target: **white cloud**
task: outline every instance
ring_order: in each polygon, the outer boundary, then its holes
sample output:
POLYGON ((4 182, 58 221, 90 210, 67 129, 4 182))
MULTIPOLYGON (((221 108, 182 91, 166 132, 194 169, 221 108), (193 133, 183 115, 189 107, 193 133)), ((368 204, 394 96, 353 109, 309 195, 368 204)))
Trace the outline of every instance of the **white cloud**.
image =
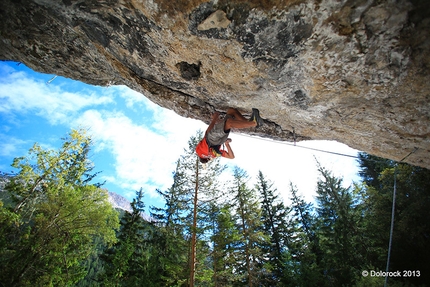
POLYGON ((47 86, 44 82, 35 79, 23 72, 12 71, 4 75, 0 82, 0 112, 5 114, 14 113, 34 113, 50 121, 51 124, 64 124, 79 111, 89 106, 100 105, 113 102, 111 97, 92 94, 69 92, 61 88, 61 86, 51 84, 47 86))
MULTIPOLYGON (((72 93, 67 85, 60 86, 55 80, 49 86, 43 81, 35 79, 23 72, 18 72, 7 66, 2 66, 3 77, 0 81, 0 112, 4 115, 36 114, 46 119, 52 124, 60 124, 75 128, 81 127, 88 128, 93 136, 96 144, 93 149, 95 153, 107 149, 112 153, 114 160, 115 175, 109 174, 103 179, 116 184, 129 191, 132 198, 136 189, 143 187, 149 194, 153 195, 156 188, 166 189, 172 180, 171 174, 174 169, 174 163, 181 154, 189 139, 202 123, 180 117, 170 110, 163 109, 151 102, 141 94, 123 86, 113 86, 109 88, 100 88, 98 94, 83 90, 72 93), (102 110, 104 104, 112 103, 118 95, 124 99, 128 108, 137 111, 149 111, 154 115, 143 125, 139 125, 121 111, 117 112, 102 110)), ((9 139, 2 143, 2 155, 17 153, 18 140, 9 139)), ((8 123, 15 117, 9 116, 8 123)))
MULTIPOLYGON (((186 144, 189 137, 187 132, 174 128, 164 127, 167 133, 161 134, 150 129, 144 126, 140 126, 134 123, 122 113, 113 113, 104 111, 88 110, 82 114, 79 118, 74 121, 74 125, 88 127, 90 133, 93 137, 97 146, 108 148, 115 158, 116 184, 127 190, 131 190, 134 196, 134 191, 142 187, 147 191, 149 195, 155 196, 155 188, 165 189, 170 185, 172 180, 171 173, 174 169, 174 163, 178 158, 186 144)), ((178 116, 178 120, 183 119, 178 116)))

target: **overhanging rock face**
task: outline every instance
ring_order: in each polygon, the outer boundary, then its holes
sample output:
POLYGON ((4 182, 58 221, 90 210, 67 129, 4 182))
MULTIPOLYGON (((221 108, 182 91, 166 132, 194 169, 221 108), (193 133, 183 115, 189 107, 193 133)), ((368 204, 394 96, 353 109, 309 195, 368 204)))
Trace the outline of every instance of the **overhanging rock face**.
POLYGON ((197 0, 107 0, 103 1, 43 0, 1 0, 0 5, 0 59, 21 61, 34 70, 64 76, 95 85, 124 84, 141 93, 153 101, 184 116, 208 121, 213 110, 223 111, 230 106, 247 113, 257 106, 266 123, 265 127, 248 133, 292 142, 294 129, 296 140, 311 139, 335 140, 371 154, 396 160, 404 159, 409 163, 429 168, 430 164, 430 36, 430 7, 426 0, 377 1, 373 0, 342 1, 334 0, 284 0, 262 1, 216 0, 208 2, 197 0))

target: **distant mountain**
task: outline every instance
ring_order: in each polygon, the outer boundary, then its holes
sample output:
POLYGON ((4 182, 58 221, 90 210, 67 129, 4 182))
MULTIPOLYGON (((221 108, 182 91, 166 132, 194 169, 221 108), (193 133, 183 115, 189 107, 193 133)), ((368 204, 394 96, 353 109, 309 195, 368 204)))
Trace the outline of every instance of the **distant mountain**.
MULTIPOLYGON (((125 211, 132 212, 132 208, 130 202, 124 197, 116 193, 108 191, 108 199, 111 204, 113 208, 118 209, 124 210, 125 211)), ((140 216, 147 221, 152 221, 151 218, 148 214, 144 213, 140 216)))
POLYGON ((121 209, 130 212, 132 211, 132 208, 129 201, 124 197, 116 193, 108 191, 109 198, 108 199, 114 208, 121 209))

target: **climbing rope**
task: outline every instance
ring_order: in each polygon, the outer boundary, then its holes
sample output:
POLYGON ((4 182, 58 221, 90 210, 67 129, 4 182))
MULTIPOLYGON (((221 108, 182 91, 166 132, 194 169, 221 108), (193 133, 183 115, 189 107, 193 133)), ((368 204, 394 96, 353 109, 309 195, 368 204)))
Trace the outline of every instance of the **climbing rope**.
MULTIPOLYGON (((395 206, 396 197, 397 183, 397 178, 398 164, 396 164, 394 172, 393 196, 392 209, 391 215, 390 232, 388 250, 387 259, 386 270, 386 274, 384 283, 384 287, 387 287, 389 267, 391 254, 394 224, 395 206)), ((402 162, 412 154, 416 152, 417 148, 415 146, 414 150, 404 157, 399 163, 401 163, 402 162)))
POLYGON ((359 157, 357 156, 346 154, 335 152, 319 149, 308 147, 297 145, 295 139, 294 140, 294 144, 291 144, 287 142, 273 141, 268 139, 257 137, 253 137, 249 135, 240 133, 237 133, 237 135, 251 138, 269 142, 274 143, 280 144, 287 145, 300 148, 314 151, 331 154, 341 156, 347 157, 354 158, 358 159, 359 157))
MULTIPOLYGON (((394 172, 394 178, 393 195, 392 210, 391 214, 390 233, 387 258, 386 270, 386 274, 388 274, 389 270, 389 266, 391 254, 392 244, 393 231, 394 227, 394 219, 395 209, 396 191, 396 187, 397 169, 397 163, 394 172)), ((388 286, 387 285, 388 279, 388 275, 386 275, 385 278, 384 287, 388 286)))

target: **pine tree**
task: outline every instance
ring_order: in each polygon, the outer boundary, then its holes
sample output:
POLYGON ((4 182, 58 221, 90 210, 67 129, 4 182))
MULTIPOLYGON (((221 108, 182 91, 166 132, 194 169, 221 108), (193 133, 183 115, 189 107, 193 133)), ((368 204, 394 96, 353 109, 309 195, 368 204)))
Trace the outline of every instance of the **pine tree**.
POLYGON ((86 276, 74 285, 76 287, 97 287, 101 285, 99 280, 100 276, 104 273, 104 269, 103 262, 100 257, 106 247, 106 244, 98 238, 96 237, 93 242, 94 249, 87 259, 80 264, 85 268, 86 276))
POLYGON ((321 263, 324 267, 324 272, 328 283, 335 286, 350 285, 359 277, 364 262, 362 256, 355 251, 362 249, 362 242, 358 236, 358 229, 357 222, 360 222, 361 215, 355 212, 355 207, 352 193, 350 189, 342 186, 342 179, 334 177, 330 172, 318 164, 318 169, 322 177, 318 180, 317 187, 317 195, 316 200, 318 205, 317 209, 319 230, 318 231, 319 242, 324 255, 321 263))
POLYGON ((191 137, 188 143, 188 148, 184 152, 177 162, 176 170, 174 174, 174 182, 171 188, 166 192, 157 191, 165 200, 165 208, 152 208, 152 216, 163 230, 166 232, 166 240, 170 240, 173 245, 171 250, 173 257, 167 253, 160 257, 167 260, 165 266, 169 265, 175 274, 165 275, 165 278, 177 278, 175 282, 186 283, 192 286, 194 283, 199 285, 206 284, 212 280, 212 267, 207 260, 210 253, 209 247, 207 244, 206 231, 208 227, 207 203, 216 200, 219 196, 220 185, 218 179, 224 168, 216 160, 208 164, 205 170, 195 155, 195 147, 203 135, 199 131, 196 135, 191 137), (168 259, 177 258, 179 253, 182 259, 178 261, 168 259))
POLYGON ((248 188, 246 184, 247 178, 247 174, 242 170, 238 168, 235 168, 234 173, 234 186, 232 190, 234 197, 233 203, 236 210, 236 214, 237 218, 236 223, 237 227, 241 234, 241 239, 237 248, 239 252, 238 255, 237 270, 238 274, 242 275, 242 284, 246 284, 251 287, 256 286, 263 276, 265 278, 264 271, 260 264, 263 260, 262 256, 261 245, 268 240, 264 233, 262 232, 261 211, 259 204, 258 199, 254 190, 248 188))
POLYGON ((381 189, 381 183, 379 179, 380 175, 381 175, 382 171, 389 167, 394 167, 395 163, 394 161, 373 156, 366 153, 360 152, 362 153, 358 153, 358 161, 360 165, 360 169, 359 174, 366 185, 371 186, 377 189, 381 189))
POLYGON ((151 216, 157 229, 153 243, 153 249, 158 253, 158 264, 160 268, 159 273, 161 282, 159 286, 180 286, 185 284, 188 280, 189 260, 188 252, 189 246, 188 242, 189 236, 186 217, 189 216, 190 204, 190 196, 180 163, 178 160, 175 172, 173 176, 173 185, 165 192, 158 190, 157 191, 164 200, 165 204, 164 208, 151 207, 151 216))
POLYGON ((221 186, 219 179, 225 167, 220 165, 219 160, 213 160, 204 167, 200 162, 195 154, 195 149, 198 143, 202 138, 203 134, 198 131, 196 135, 191 137, 188 143, 188 149, 184 153, 180 160, 182 165, 186 171, 185 174, 188 182, 192 184, 192 191, 193 195, 192 200, 192 216, 188 217, 193 220, 189 222, 189 231, 191 239, 190 258, 190 269, 189 286, 200 285, 205 285, 211 282, 213 275, 213 269, 208 263, 208 259, 210 252, 208 244, 209 239, 206 234, 208 229, 208 220, 210 211, 210 207, 208 208, 207 204, 216 201, 219 197, 221 186))
POLYGON ((314 208, 312 204, 305 202, 302 196, 298 196, 297 188, 290 182, 290 188, 293 214, 290 223, 291 229, 290 234, 286 239, 287 244, 291 260, 289 265, 293 273, 286 273, 294 286, 324 286, 325 281, 322 275, 321 265, 322 255, 318 238, 317 233, 316 219, 314 215, 314 208))
POLYGON ((140 188, 131 204, 132 210, 130 214, 127 210, 121 219, 121 228, 117 236, 118 242, 111 248, 106 249, 104 253, 101 257, 105 263, 105 273, 103 276, 103 286, 157 286, 158 279, 157 266, 152 263, 156 263, 154 256, 156 256, 151 249, 149 244, 152 239, 152 236, 154 227, 142 217, 145 206, 143 200, 144 193, 140 188))
POLYGON ((283 275, 287 272, 284 260, 287 258, 287 251, 285 248, 286 242, 283 240, 288 236, 289 230, 287 219, 290 209, 285 207, 284 203, 280 201, 279 196, 273 188, 273 184, 266 179, 261 171, 259 171, 256 188, 260 195, 261 211, 262 209, 261 218, 263 226, 263 232, 268 236, 269 240, 262 245, 262 250, 266 258, 264 266, 261 267, 267 270, 272 270, 264 280, 266 285, 288 285, 289 283, 283 275))
POLYGON ((224 203, 220 205, 211 201, 211 212, 208 221, 211 225, 210 235, 210 241, 213 247, 210 256, 213 268, 213 274, 212 281, 214 286, 231 286, 238 281, 235 271, 235 265, 238 259, 238 253, 236 248, 241 237, 235 223, 230 204, 224 203))

